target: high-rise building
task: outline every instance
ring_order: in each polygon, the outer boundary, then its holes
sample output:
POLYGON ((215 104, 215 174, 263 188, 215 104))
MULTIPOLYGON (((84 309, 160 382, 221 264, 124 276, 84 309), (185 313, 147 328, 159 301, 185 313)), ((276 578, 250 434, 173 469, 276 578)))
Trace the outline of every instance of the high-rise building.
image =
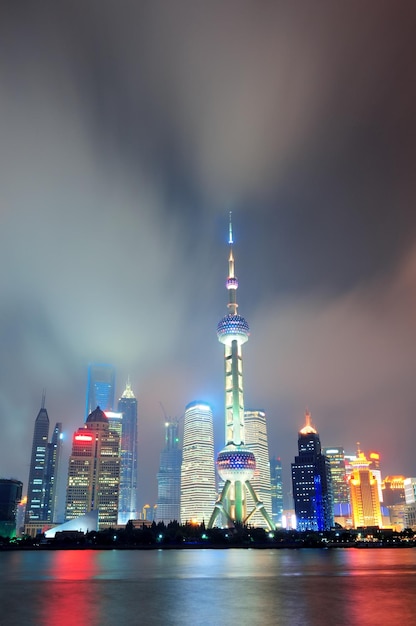
POLYGON ((404 482, 406 477, 402 475, 390 475, 385 477, 382 481, 383 505, 387 507, 405 503, 405 487, 404 482))
POLYGON ((106 364, 94 364, 89 364, 88 371, 87 389, 86 400, 86 410, 85 417, 87 418, 98 405, 104 411, 113 411, 114 407, 115 381, 115 369, 112 365, 106 364))
MULTIPOLYGON (((259 499, 263 504, 270 518, 272 519, 271 485, 268 441, 267 432, 266 413, 262 410, 244 410, 245 436, 245 447, 253 452, 256 460, 256 468, 251 483, 259 499)), ((255 526, 269 526, 262 514, 255 510, 255 503, 250 493, 247 493, 247 505, 249 510, 255 511, 248 521, 255 526)))
POLYGON ((247 523, 254 512, 260 512, 268 528, 273 528, 272 519, 258 496, 251 482, 256 470, 256 459, 254 453, 246 447, 244 411, 242 357, 242 346, 249 338, 249 327, 247 321, 239 314, 236 296, 238 281, 235 272, 233 250, 233 235, 230 213, 229 238, 228 277, 226 283, 228 294, 228 313, 217 325, 217 337, 224 346, 225 377, 225 446, 218 455, 217 460, 218 473, 224 484, 220 497, 216 503, 208 524, 211 528, 219 517, 228 525, 247 523), (250 511, 247 505, 247 493, 249 492, 255 507, 250 511))
POLYGON ((185 409, 182 462, 181 471, 181 522, 206 523, 210 516, 216 497, 215 464, 214 455, 213 415, 211 407, 205 402, 194 401, 188 404, 185 409))
POLYGON ((106 417, 107 417, 110 430, 116 432, 119 437, 121 443, 122 431, 122 422, 123 414, 120 412, 108 411, 104 411, 106 417))
POLYGON ((305 412, 306 425, 299 431, 298 442, 298 454, 291 466, 292 470, 292 483, 295 511, 297 523, 297 529, 303 531, 308 530, 321 531, 330 529, 333 525, 332 481, 329 461, 326 456, 322 454, 320 438, 316 430, 312 425, 310 412, 305 412))
POLYGON ((35 420, 32 448, 27 491, 27 500, 25 518, 25 523, 36 522, 40 520, 45 520, 44 513, 45 491, 45 473, 47 465, 49 426, 49 419, 47 411, 45 407, 45 393, 43 393, 41 408, 35 420))
POLYGON ((404 482, 405 496, 405 500, 406 504, 414 504, 416 501, 416 477, 407 477, 409 478, 405 478, 404 482))
POLYGON ((138 470, 137 409, 137 400, 132 390, 129 379, 122 395, 118 402, 118 410, 122 415, 121 446, 120 494, 119 497, 119 524, 125 524, 130 520, 138 518, 137 492, 138 470))
POLYGON ((333 495, 334 515, 340 517, 349 514, 349 503, 350 499, 349 494, 349 485, 348 487, 344 447, 327 447, 323 449, 324 455, 328 458, 330 465, 333 495))
POLYGON ((158 490, 157 509, 157 521, 161 521, 166 524, 173 520, 180 521, 181 474, 182 452, 180 444, 178 429, 178 421, 167 420, 165 423, 165 444, 160 456, 160 460, 159 471, 157 475, 158 490))
POLYGON ((282 526, 282 517, 284 508, 283 493, 283 484, 282 463, 280 458, 274 457, 270 459, 270 471, 271 493, 272 515, 272 519, 275 526, 282 526))
POLYGON ((350 460, 352 471, 349 477, 349 481, 352 515, 352 522, 354 527, 378 526, 382 527, 382 518, 379 495, 378 494, 378 482, 373 472, 370 468, 371 462, 361 451, 358 451, 356 460, 350 460))
POLYGON ((66 500, 66 520, 71 520, 84 515, 91 511, 98 509, 99 528, 111 527, 117 525, 120 470, 120 442, 118 434, 110 428, 108 418, 98 406, 88 417, 84 426, 74 433, 72 445, 72 453, 69 460, 68 478, 66 500))
POLYGON ((62 423, 58 422, 55 426, 53 431, 51 440, 47 446, 47 457, 45 471, 45 493, 43 507, 43 519, 49 522, 55 522, 58 509, 58 484, 59 466, 62 448, 62 423))
POLYGON ((381 467, 381 456, 378 452, 370 451, 367 456, 370 463, 369 468, 372 472, 373 476, 376 478, 377 482, 378 494, 380 502, 381 504, 383 501, 382 478, 381 467))
POLYGON ((22 482, 14 479, 10 479, 0 478, 0 537, 14 538, 16 534, 16 522, 17 508, 22 498, 22 482))

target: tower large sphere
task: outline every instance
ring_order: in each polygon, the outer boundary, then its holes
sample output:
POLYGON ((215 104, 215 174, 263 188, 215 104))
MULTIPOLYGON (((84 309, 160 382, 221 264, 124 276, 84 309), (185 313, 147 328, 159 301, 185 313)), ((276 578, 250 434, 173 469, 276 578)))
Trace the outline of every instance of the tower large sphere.
POLYGON ((243 344, 248 340, 249 334, 249 327, 245 318, 237 314, 229 314, 220 320, 217 326, 217 334, 218 338, 221 343, 229 345, 233 340, 237 340, 239 345, 243 344))
POLYGON ((256 463, 254 453, 246 449, 238 447, 234 447, 231 449, 224 449, 219 452, 217 459, 217 466, 220 477, 224 480, 244 482, 253 478, 256 467, 256 463))

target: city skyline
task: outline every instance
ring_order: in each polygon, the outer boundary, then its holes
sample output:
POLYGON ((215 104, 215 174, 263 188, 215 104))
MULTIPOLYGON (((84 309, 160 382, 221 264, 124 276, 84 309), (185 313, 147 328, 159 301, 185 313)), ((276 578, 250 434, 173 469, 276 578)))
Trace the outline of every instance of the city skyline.
POLYGON ((283 7, 260 1, 245 4, 237 14, 228 2, 159 10, 153 6, 87 8, 31 7, 29 20, 14 4, 1 8, 0 33, 5 53, 0 63, 2 146, 0 260, 2 264, 0 323, 0 417, 2 429, 0 476, 21 479, 26 492, 33 425, 43 387, 47 389, 49 421, 63 424, 63 452, 67 457, 71 437, 84 418, 87 363, 112 363, 120 383, 130 377, 140 408, 139 464, 147 470, 139 478, 139 501, 156 502, 156 478, 164 423, 160 401, 175 418, 192 398, 202 397, 213 406, 215 440, 221 443, 224 417, 221 361, 214 329, 223 312, 223 262, 228 211, 232 209, 239 251, 239 276, 244 283, 240 305, 252 328, 244 363, 246 406, 263 407, 268 417, 269 454, 281 457, 285 484, 305 406, 317 420, 323 447, 341 446, 349 453, 361 446, 380 451, 385 475, 415 475, 411 430, 416 407, 413 378, 415 369, 416 219, 413 209, 416 194, 413 174, 416 89, 413 79, 414 7, 363 7, 358 17, 353 6, 283 7))

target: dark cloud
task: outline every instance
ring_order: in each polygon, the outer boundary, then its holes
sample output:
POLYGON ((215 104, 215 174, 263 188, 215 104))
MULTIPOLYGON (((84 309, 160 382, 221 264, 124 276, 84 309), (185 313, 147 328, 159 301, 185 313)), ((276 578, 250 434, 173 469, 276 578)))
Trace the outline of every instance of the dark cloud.
POLYGON ((215 338, 215 325, 225 311, 226 233, 228 209, 234 210, 241 309, 254 330, 245 352, 246 404, 263 406, 270 416, 271 449, 289 462, 296 450, 296 434, 307 404, 326 444, 380 448, 388 472, 414 473, 412 450, 407 442, 414 408, 412 384, 414 324, 411 315, 414 297, 414 187, 416 91, 413 66, 416 13, 413 2, 393 3, 275 3, 241 0, 233 2, 139 2, 3 3, 0 24, 0 215, 1 309, 0 418, 3 424, 1 473, 26 480, 33 424, 45 386, 51 421, 63 420, 68 434, 82 422, 87 362, 104 359, 117 365, 119 393, 129 373, 140 407, 142 502, 155 499, 155 473, 163 435, 161 401, 170 415, 181 415, 188 401, 202 396, 215 405, 218 448, 222 442, 222 355, 215 338))

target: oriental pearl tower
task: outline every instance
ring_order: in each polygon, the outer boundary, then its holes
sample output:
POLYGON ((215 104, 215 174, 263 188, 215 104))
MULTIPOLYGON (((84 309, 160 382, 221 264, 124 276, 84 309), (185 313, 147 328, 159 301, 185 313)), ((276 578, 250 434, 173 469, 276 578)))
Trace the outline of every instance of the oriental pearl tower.
POLYGON ((228 277, 226 281, 226 287, 228 291, 228 314, 219 321, 217 328, 218 340, 224 345, 225 363, 225 446, 219 453, 217 459, 217 467, 220 478, 224 481, 224 486, 208 523, 208 528, 212 528, 220 515, 228 526, 248 523, 252 515, 257 511, 261 513, 269 529, 274 529, 274 525, 263 504, 259 499, 250 481, 253 477, 256 469, 256 460, 254 454, 245 445, 243 386, 242 361, 242 346, 249 338, 249 327, 247 321, 239 314, 236 296, 238 282, 234 268, 232 220, 230 211, 229 230, 229 242, 228 277), (251 494, 255 506, 251 511, 247 511, 247 491, 251 494))

